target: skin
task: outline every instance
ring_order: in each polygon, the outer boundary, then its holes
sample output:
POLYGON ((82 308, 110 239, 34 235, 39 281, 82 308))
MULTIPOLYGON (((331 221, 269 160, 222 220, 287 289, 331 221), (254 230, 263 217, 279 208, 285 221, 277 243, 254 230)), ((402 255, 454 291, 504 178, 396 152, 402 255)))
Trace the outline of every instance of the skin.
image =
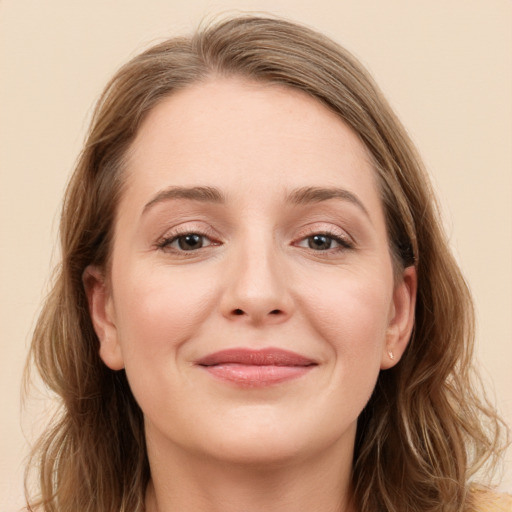
POLYGON ((110 274, 105 276, 100 268, 88 267, 84 280, 103 361, 113 370, 125 369, 133 392, 143 412, 152 477, 147 496, 148 511, 194 510, 199 511, 354 511, 350 496, 350 474, 357 418, 370 397, 379 373, 398 363, 411 334, 417 278, 412 266, 395 279, 381 202, 369 156, 361 141, 339 118, 305 93, 279 86, 257 84, 239 79, 213 78, 172 95, 153 109, 145 120, 131 148, 126 169, 126 185, 118 208, 110 274), (208 354, 235 346, 255 349, 272 347, 295 351, 317 363, 301 377, 268 386, 245 387, 216 379, 194 362, 208 354), (181 196, 170 187, 215 187, 223 202, 181 196), (308 187, 344 190, 339 198, 304 197, 298 202, 297 191, 308 187), (181 250, 187 233, 204 235, 191 250, 181 250))

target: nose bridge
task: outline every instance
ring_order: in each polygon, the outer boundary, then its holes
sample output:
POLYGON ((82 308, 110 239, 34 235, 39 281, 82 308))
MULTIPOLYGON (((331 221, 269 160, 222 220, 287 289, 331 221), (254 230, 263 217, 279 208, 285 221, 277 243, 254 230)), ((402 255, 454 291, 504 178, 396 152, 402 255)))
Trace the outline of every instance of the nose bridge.
POLYGON ((251 234, 243 237, 244 242, 239 243, 230 259, 228 284, 223 302, 223 312, 230 317, 241 316, 253 322, 269 321, 276 322, 281 321, 291 313, 291 304, 286 283, 282 259, 283 255, 278 249, 271 232, 253 230, 251 234))

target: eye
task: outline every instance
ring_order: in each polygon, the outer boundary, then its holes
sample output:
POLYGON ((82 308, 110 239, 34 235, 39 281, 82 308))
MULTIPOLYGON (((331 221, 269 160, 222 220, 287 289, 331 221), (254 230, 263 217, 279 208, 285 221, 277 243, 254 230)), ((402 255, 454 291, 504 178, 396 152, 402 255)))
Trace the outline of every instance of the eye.
POLYGON ((213 243, 207 236, 199 233, 190 232, 177 235, 172 237, 166 238, 159 243, 158 247, 162 249, 170 248, 179 251, 193 251, 212 245, 213 243))
POLYGON ((334 235, 325 233, 315 233, 299 241, 298 246, 301 247, 306 247, 313 250, 318 251, 325 251, 333 249, 339 249, 343 248, 347 249, 353 246, 346 240, 334 235))

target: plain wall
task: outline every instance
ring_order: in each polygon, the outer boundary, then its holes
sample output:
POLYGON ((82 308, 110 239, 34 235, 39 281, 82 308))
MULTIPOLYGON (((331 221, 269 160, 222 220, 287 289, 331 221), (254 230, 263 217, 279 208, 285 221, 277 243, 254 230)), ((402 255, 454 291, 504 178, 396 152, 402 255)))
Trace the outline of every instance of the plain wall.
MULTIPOLYGON (((350 0, 222 0, 90 0, 83 2, 64 0, 0 0, 0 288, 0 346, 0 511, 21 508, 23 461, 27 454, 27 443, 38 430, 45 410, 42 397, 29 400, 27 412, 20 418, 21 376, 32 329, 46 290, 51 268, 58 260, 56 227, 63 189, 81 146, 94 101, 116 68, 149 44, 171 35, 190 32, 206 16, 231 11, 267 11, 304 22, 326 33, 351 50, 368 66, 420 149, 438 191, 452 245, 474 293, 478 315, 478 355, 487 385, 509 423, 512 419, 512 185, 512 2, 508 0, 433 0, 429 2, 350 0)), ((512 452, 508 452, 502 489, 512 490, 512 452)))

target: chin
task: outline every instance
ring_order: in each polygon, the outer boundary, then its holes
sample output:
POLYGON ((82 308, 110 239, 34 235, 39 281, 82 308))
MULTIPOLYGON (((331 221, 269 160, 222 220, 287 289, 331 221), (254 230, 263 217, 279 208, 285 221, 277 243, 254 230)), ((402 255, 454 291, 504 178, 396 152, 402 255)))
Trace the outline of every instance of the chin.
POLYGON ((324 425, 311 422, 313 414, 309 416, 309 421, 303 421, 297 418, 289 418, 285 421, 278 422, 271 418, 264 419, 260 418, 248 417, 246 422, 241 421, 228 427, 224 425, 209 429, 208 438, 204 438, 204 444, 198 449, 214 460, 230 464, 267 468, 293 465, 306 459, 312 458, 335 447, 352 447, 355 436, 355 422, 342 431, 337 428, 333 428, 332 424, 324 425))

